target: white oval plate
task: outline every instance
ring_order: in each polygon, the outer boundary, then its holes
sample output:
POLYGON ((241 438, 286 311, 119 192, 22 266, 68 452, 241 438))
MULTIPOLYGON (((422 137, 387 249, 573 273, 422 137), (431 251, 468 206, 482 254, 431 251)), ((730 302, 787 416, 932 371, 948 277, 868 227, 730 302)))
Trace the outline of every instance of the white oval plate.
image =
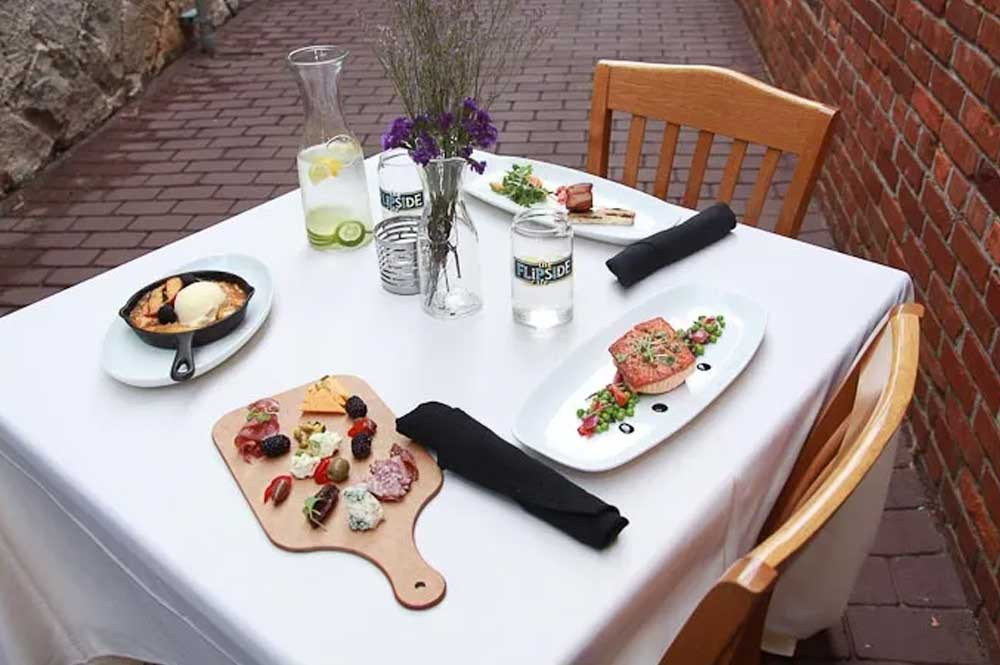
MULTIPOLYGON (((192 270, 221 270, 239 275, 255 288, 255 292, 248 305, 244 321, 231 333, 212 343, 194 349, 196 372, 190 381, 214 369, 247 343, 265 321, 271 308, 273 297, 273 287, 269 270, 261 261, 248 255, 228 254, 200 259, 177 268, 176 273, 192 270)), ((173 349, 161 349, 145 344, 117 315, 112 322, 105 337, 101 357, 102 369, 119 381, 137 387, 160 387, 176 383, 170 377, 170 370, 175 353, 173 349)), ((155 281, 155 276, 141 283, 155 281)), ((124 293, 122 301, 130 294, 124 293)))
POLYGON ((709 405, 744 369, 759 347, 765 331, 767 314, 759 304, 741 295, 695 285, 682 285, 654 297, 630 311, 600 331, 574 351, 528 395, 516 417, 513 433, 521 443, 566 466, 585 471, 604 471, 624 464, 664 441, 709 405), (608 350, 613 342, 637 323, 662 315, 676 329, 686 327, 701 314, 725 316, 726 327, 718 342, 705 346, 705 354, 696 360, 712 367, 707 371, 696 370, 678 389, 659 395, 641 395, 634 416, 625 420, 635 428, 633 434, 625 434, 614 425, 608 431, 585 438, 575 431, 580 423, 575 411, 586 406, 588 396, 611 382, 616 370, 608 350), (654 412, 651 407, 658 402, 666 403, 668 410, 664 413, 654 412))
MULTIPOLYGON (((574 235, 616 245, 626 245, 660 231, 670 228, 694 215, 696 211, 672 204, 633 188, 580 171, 566 167, 536 160, 484 153, 476 153, 476 159, 486 159, 487 165, 484 174, 467 176, 464 192, 498 208, 516 214, 526 208, 506 197, 493 191, 490 187, 490 182, 500 182, 507 171, 515 164, 531 164, 534 174, 541 179, 547 189, 553 190, 558 186, 589 182, 593 183, 594 207, 621 207, 636 211, 635 223, 630 226, 610 226, 574 224, 574 235)), ((556 207, 560 204, 551 199, 532 207, 556 207)))

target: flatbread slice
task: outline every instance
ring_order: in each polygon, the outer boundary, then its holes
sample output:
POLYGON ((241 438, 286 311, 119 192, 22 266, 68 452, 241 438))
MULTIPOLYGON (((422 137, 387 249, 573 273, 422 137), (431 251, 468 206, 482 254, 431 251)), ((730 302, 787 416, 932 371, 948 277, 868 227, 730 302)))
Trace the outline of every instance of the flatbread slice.
POLYGON ((575 224, 596 225, 615 225, 626 226, 633 225, 636 213, 634 211, 622 208, 596 208, 585 212, 572 212, 568 213, 568 217, 571 222, 575 224))
POLYGON ((309 386, 300 408, 302 412, 308 412, 342 414, 346 413, 344 406, 348 396, 348 391, 334 378, 327 375, 309 386))

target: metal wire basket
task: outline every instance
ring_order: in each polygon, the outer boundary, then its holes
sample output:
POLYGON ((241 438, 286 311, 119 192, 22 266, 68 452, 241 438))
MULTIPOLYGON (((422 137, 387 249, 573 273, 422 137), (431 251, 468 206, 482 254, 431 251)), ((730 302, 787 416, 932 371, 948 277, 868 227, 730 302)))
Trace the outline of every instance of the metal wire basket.
POLYGON ((417 239, 420 216, 411 214, 390 217, 375 225, 374 232, 380 275, 384 289, 392 293, 402 295, 411 295, 419 293, 419 282, 417 248, 417 239))

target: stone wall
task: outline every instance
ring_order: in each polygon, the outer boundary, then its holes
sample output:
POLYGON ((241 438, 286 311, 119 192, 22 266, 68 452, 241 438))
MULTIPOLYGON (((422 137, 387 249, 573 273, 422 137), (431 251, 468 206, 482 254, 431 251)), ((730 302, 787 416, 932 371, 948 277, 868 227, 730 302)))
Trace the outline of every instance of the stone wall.
MULTIPOLYGON (((0 5, 0 199, 30 176, 108 117, 181 51, 192 31, 183 29, 180 13, 194 5, 194 0, 1 0, 0 5)), ((241 0, 205 0, 214 23, 220 25, 236 10, 241 0)))
POLYGON ((928 307, 922 323, 921 367, 910 417, 919 447, 918 456, 945 513, 955 549, 964 561, 968 584, 978 592, 977 609, 985 637, 996 647, 1000 615, 1000 296, 1000 122, 1000 0, 739 0, 776 84, 843 109, 817 192, 838 244, 844 251, 905 269, 914 279, 917 298, 928 307))

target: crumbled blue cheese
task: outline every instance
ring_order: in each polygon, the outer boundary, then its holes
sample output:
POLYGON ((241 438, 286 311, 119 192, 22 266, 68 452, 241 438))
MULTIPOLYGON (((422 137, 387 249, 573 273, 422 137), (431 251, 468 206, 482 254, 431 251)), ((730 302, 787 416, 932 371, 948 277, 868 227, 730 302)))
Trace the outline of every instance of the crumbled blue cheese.
POLYGON ((290 473, 297 478, 302 479, 308 478, 312 476, 321 459, 320 457, 313 455, 306 451, 299 450, 294 453, 291 460, 290 473))
POLYGON ((364 483, 348 487, 341 492, 341 496, 347 508, 349 528, 354 531, 374 529, 384 518, 384 511, 379 501, 368 489, 364 483))
POLYGON ((329 431, 323 432, 315 432, 308 437, 308 441, 307 452, 312 455, 321 458, 329 457, 336 453, 343 438, 339 433, 329 431))

